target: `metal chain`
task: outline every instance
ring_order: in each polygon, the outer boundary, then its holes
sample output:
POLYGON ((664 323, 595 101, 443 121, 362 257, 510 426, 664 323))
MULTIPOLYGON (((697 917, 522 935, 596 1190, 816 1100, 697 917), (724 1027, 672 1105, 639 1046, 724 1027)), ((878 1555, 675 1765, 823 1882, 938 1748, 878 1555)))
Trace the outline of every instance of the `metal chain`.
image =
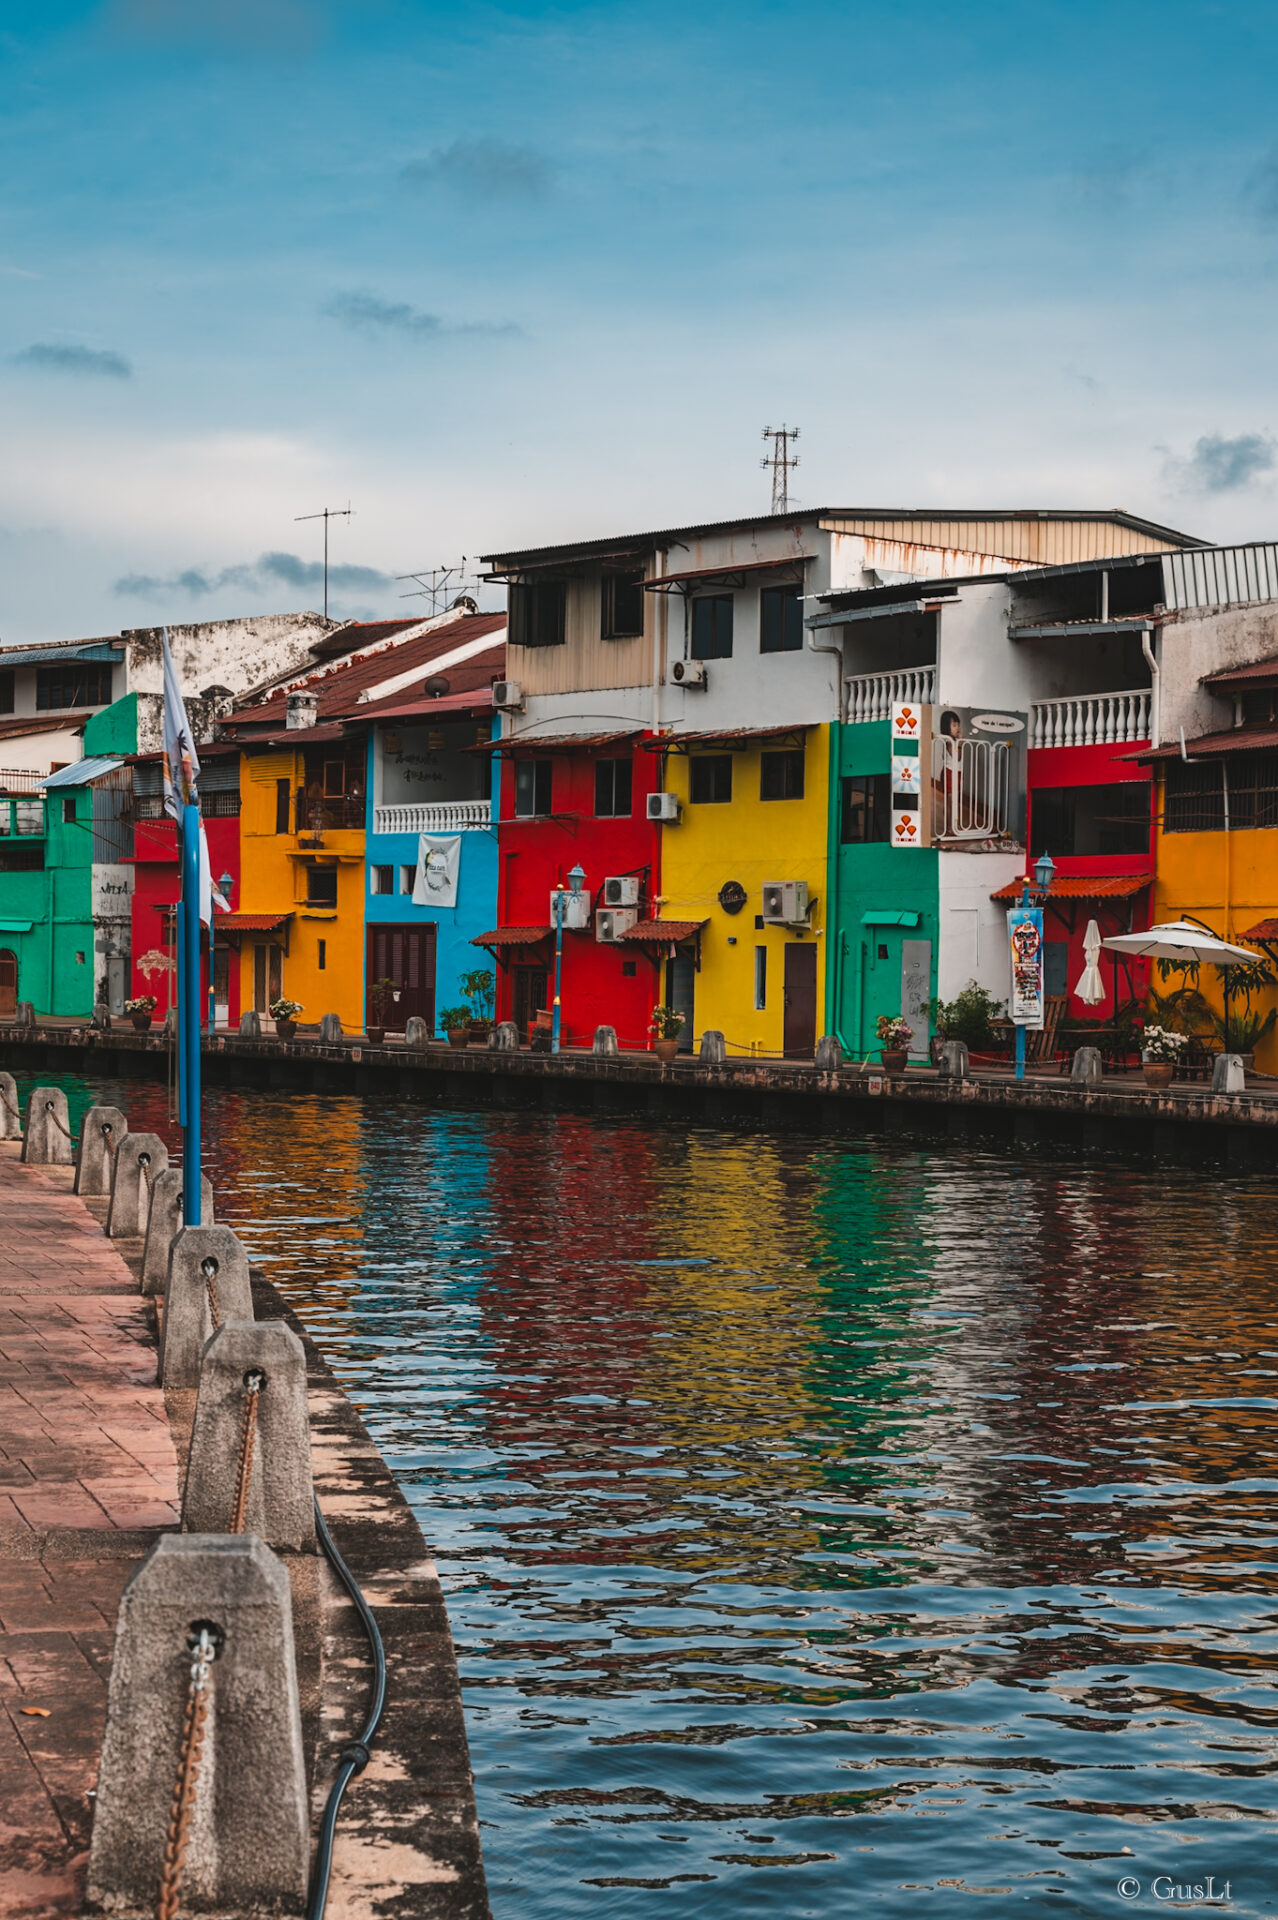
POLYGON ((20 1109, 10 1101, 6 1092, 0 1088, 0 1101, 15 1120, 21 1121, 20 1109))
POLYGON ((106 1151, 109 1157, 114 1158, 116 1150, 116 1144, 112 1138, 113 1128, 112 1123, 102 1123, 100 1129, 103 1138, 106 1151))
POLYGON ((143 1151, 138 1157, 138 1164, 149 1191, 153 1190, 153 1177, 150 1170, 151 1161, 149 1152, 143 1151))
POLYGON ((192 1660, 177 1769, 156 1908, 156 1920, 175 1920, 179 1909, 180 1889, 191 1828, 209 1700, 209 1678, 217 1647, 206 1626, 190 1642, 192 1660))
POLYGON ((212 1327, 215 1332, 220 1329, 221 1323, 220 1307, 215 1279, 218 1269, 218 1262, 210 1256, 202 1264, 201 1270, 205 1280, 208 1295, 212 1327))
POLYGON ((50 1117, 54 1126, 69 1140, 73 1140, 73 1136, 68 1128, 62 1121, 56 1111, 53 1101, 45 1101, 46 1111, 50 1117))
POLYGON ((252 1471, 260 1395, 266 1383, 266 1375, 259 1369, 254 1369, 245 1376, 245 1403, 239 1451, 237 1484, 229 1531, 233 1534, 241 1533, 244 1529, 252 1471))

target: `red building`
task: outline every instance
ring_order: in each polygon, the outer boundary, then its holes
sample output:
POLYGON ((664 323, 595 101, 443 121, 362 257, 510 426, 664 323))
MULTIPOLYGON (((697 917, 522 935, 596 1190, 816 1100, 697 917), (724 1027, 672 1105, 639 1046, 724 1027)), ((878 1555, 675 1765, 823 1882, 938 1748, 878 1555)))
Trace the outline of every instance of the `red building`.
POLYGON ((598 1025, 613 1025, 623 1048, 645 1048, 659 977, 642 936, 658 892, 659 828, 647 819, 647 795, 656 790, 660 756, 642 751, 642 732, 632 730, 585 735, 541 732, 506 738, 497 745, 502 761, 498 854, 497 927, 474 941, 493 955, 497 980, 497 1019, 514 1021, 525 1034, 553 1000, 555 940, 551 893, 567 886, 574 866, 584 870, 581 902, 570 909, 573 926, 566 919, 562 950, 561 1043, 589 1047, 598 1025))
MULTIPOLYGON (((134 801, 131 995, 155 995, 158 1022, 175 1002, 176 955, 174 909, 181 892, 176 825, 163 811, 161 760, 158 755, 134 760, 134 801)), ((201 800, 214 882, 230 874, 232 906, 238 901, 240 877, 239 792, 239 747, 223 748, 201 746, 201 800)), ((218 1023, 236 1027, 240 1019, 239 966, 231 963, 231 937, 214 927, 214 968, 218 1023)), ((207 957, 201 974, 207 994, 207 957)))

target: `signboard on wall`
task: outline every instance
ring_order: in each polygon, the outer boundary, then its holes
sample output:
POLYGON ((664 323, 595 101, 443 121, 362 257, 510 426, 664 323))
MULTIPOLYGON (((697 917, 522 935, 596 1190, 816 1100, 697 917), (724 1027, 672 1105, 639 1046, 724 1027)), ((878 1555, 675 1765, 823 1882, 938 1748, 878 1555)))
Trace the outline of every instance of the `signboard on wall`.
POLYGON ((1007 916, 1010 954, 1011 988, 1009 1007, 1010 1017, 1015 1024, 1030 1029, 1042 1029, 1044 1025, 1044 977, 1043 914, 1041 908, 1017 906, 1010 909, 1007 916))
POLYGON ((922 785, 928 729, 928 707, 912 702, 893 703, 891 715, 891 813, 889 837, 893 846, 908 848, 928 845, 922 785))
POLYGON ((928 1007, 931 996, 931 944, 930 940, 904 939, 901 948, 901 1015, 910 1025, 912 1035, 910 1054, 927 1056, 929 1048, 929 1030, 928 1007))
POLYGON ((386 728, 382 733, 380 803, 387 806, 485 798, 489 790, 490 772, 487 761, 464 750, 475 742, 476 723, 451 721, 434 726, 416 725, 386 728))
POLYGON ((134 878, 134 868, 130 865, 104 863, 92 865, 91 914, 94 922, 130 920, 134 878))
POLYGON ((928 752, 931 793, 930 828, 932 844, 951 850, 1016 852, 1025 845, 1027 714, 1010 711, 934 705, 928 710, 932 724, 928 752))

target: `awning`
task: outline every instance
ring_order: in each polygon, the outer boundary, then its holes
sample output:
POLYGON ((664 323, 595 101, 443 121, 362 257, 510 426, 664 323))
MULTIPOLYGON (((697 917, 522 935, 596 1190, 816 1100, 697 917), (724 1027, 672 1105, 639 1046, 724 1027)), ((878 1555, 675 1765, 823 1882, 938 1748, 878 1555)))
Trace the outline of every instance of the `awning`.
POLYGON ((40 784, 46 789, 77 786, 88 784, 95 779, 120 768, 125 762, 119 758, 85 758, 45 777, 40 784))
POLYGON ((0 668, 12 668, 31 665, 89 661, 118 663, 124 659, 123 651, 105 642, 95 642, 82 645, 65 645, 37 646, 0 652, 0 668))
POLYGON ((1269 918, 1261 921, 1238 936, 1240 939, 1258 942, 1271 941, 1278 941, 1278 919, 1269 918))
MULTIPOLYGON (((1073 875, 1063 876, 1058 873, 1053 879, 1047 895, 1048 899, 1068 898, 1093 900, 1111 898, 1124 899, 1132 897, 1151 886, 1154 874, 1118 876, 1110 875, 1099 876, 1073 875)), ((991 894, 990 899, 1014 904, 1020 900, 1023 882, 1018 878, 991 894)), ((1031 887, 1031 895, 1036 903, 1044 897, 1040 888, 1031 887)))
POLYGON ((653 592, 686 589, 698 583, 728 585, 762 573, 790 569, 800 578, 803 565, 816 556, 808 555, 791 555, 768 561, 732 564, 664 575, 642 582, 644 591, 653 592))
POLYGON ((756 742, 788 736, 803 737, 813 722, 785 726, 727 729, 664 735, 644 741, 644 750, 654 752, 683 752, 695 747, 721 745, 746 751, 756 742))
POLYGON ((553 930, 549 927, 524 927, 512 926, 495 929, 473 938, 469 944, 487 948, 503 948, 532 946, 550 937, 553 930))
POLYGON ((1278 685, 1278 657, 1269 657, 1246 666, 1222 669, 1201 677, 1200 684, 1226 691, 1234 690, 1265 689, 1278 685))
POLYGON ((619 941, 643 944, 676 944, 699 933, 706 924, 707 920, 687 921, 657 919, 639 922, 619 934, 619 941))
MULTIPOLYGON (((250 710, 225 723, 224 729, 242 753, 250 753, 259 749, 287 746, 301 750, 313 745, 331 744, 351 738, 343 724, 335 722, 318 724, 312 727, 278 730, 278 723, 274 723, 277 730, 256 734, 237 732, 238 727, 250 725, 252 717, 250 710)), ((359 722, 364 724, 365 716, 359 715, 359 722)), ((355 724, 356 716, 352 716, 351 724, 355 724)))
POLYGON ((30 920, 8 919, 0 919, 0 933, 27 933, 33 930, 34 922, 30 920))
POLYGON ((637 727, 625 730, 591 734, 526 733, 478 743, 462 750, 471 753, 497 753, 508 756, 524 751, 548 754, 598 751, 637 739, 643 730, 637 727))
POLYGON ((215 933, 226 931, 235 932, 263 932, 272 931, 287 923, 293 916, 292 911, 281 913, 242 913, 233 911, 228 913, 216 912, 213 923, 215 933))
POLYGON ((921 913, 909 911, 897 912, 877 912, 871 911, 862 914, 860 924, 867 927, 886 927, 917 928, 921 922, 921 913))
MULTIPOLYGON (((1255 750, 1271 750, 1278 747, 1278 728, 1270 727, 1229 729, 1185 741, 1185 753, 1190 758, 1255 750)), ((1179 742, 1174 745, 1147 748, 1141 751, 1113 756, 1142 763, 1171 761, 1181 757, 1181 746, 1179 742)))

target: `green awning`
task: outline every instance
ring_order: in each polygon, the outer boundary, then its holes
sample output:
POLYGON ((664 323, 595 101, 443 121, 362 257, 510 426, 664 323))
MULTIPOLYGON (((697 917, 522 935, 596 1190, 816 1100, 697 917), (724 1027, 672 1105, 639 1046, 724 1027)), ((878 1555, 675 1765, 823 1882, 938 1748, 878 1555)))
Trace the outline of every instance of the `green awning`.
POLYGON ((861 925, 868 927, 897 927, 914 929, 921 924, 921 914, 917 912, 878 912, 870 911, 861 915, 861 925))
POLYGON ((33 930, 34 922, 30 920, 0 919, 0 933, 27 933, 33 930))

